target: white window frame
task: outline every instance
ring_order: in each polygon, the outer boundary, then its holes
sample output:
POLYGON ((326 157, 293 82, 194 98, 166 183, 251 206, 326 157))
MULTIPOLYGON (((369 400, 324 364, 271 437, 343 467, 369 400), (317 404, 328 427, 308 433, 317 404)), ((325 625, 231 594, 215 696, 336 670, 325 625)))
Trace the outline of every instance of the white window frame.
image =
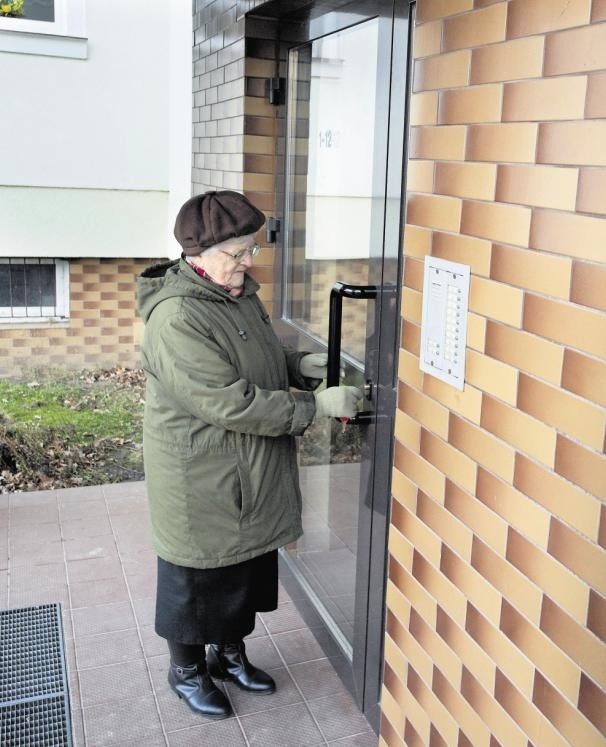
MULTIPOLYGON (((38 306, 28 307, 0 307, 0 325, 15 324, 38 325, 69 320, 69 261, 55 258, 24 258, 24 264, 55 264, 55 307, 42 307, 38 306)), ((0 258, 0 263, 9 264, 9 258, 0 258)))
POLYGON ((84 59, 87 57, 87 46, 85 12, 85 0, 54 0, 54 22, 40 21, 23 18, 0 17, 0 51, 84 59))

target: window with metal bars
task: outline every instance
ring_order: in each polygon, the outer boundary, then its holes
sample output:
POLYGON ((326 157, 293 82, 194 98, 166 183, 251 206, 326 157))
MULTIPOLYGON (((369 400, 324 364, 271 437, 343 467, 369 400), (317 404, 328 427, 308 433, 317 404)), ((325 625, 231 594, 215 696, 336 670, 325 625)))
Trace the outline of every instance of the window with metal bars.
POLYGON ((69 263, 64 260, 49 258, 0 258, 0 322, 19 322, 66 319, 69 315, 69 263))

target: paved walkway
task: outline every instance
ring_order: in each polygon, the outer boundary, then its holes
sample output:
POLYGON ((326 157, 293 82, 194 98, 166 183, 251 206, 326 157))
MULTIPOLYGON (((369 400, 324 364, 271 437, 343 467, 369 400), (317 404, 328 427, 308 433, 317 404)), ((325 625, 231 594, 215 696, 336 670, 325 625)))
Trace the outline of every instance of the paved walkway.
POLYGON ((144 484, 137 482, 74 489, 0 495, 0 609, 11 608, 61 601, 66 641, 75 746, 185 747, 191 745, 286 747, 292 745, 333 745, 341 747, 376 747, 378 741, 283 588, 278 611, 261 615, 246 647, 253 662, 271 672, 279 687, 275 696, 249 696, 230 685, 225 688, 236 715, 221 722, 205 722, 187 709, 166 686, 168 659, 164 643, 153 631, 155 575, 155 557, 150 548, 150 532, 144 484))

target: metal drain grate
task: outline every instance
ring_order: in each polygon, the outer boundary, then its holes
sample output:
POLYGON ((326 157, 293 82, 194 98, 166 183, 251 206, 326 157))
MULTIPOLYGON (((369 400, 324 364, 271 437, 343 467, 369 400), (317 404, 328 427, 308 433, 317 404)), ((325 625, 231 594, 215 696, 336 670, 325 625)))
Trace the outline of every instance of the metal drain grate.
POLYGON ((48 604, 35 607, 0 611, 0 746, 5 747, 71 747, 72 743, 67 680, 60 604, 48 604))

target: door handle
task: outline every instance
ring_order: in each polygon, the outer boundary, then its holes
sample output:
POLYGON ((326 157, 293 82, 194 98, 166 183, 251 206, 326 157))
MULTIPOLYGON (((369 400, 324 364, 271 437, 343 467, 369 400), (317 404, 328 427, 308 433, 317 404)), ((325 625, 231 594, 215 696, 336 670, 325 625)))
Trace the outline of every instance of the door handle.
MULTIPOLYGON (((333 286, 330 294, 327 373, 327 387, 339 385, 341 346, 342 308, 343 298, 366 300, 377 298, 377 287, 372 285, 353 285, 340 282, 336 282, 333 286)), ((343 419, 346 423, 359 424, 372 422, 373 413, 367 412, 361 412, 352 419, 343 419)))

